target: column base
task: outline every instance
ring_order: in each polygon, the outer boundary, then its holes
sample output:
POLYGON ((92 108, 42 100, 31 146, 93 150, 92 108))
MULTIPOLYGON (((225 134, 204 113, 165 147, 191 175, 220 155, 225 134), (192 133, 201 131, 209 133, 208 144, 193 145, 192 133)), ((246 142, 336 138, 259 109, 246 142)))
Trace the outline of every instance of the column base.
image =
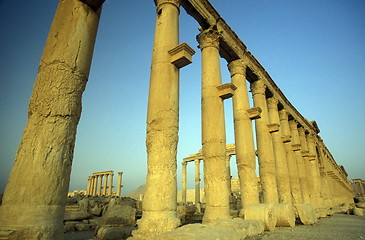
POLYGON ((229 206, 225 207, 211 207, 207 206, 205 210, 202 222, 206 224, 207 223, 209 223, 214 220, 219 219, 229 219, 233 218, 230 215, 229 206))
POLYGON ((18 205, 2 205, 0 208, 0 233, 1 239, 35 239, 54 240, 63 239, 63 225, 64 207, 58 205, 52 206, 48 205, 44 206, 18 205))
POLYGON ((180 225, 180 221, 176 214, 176 211, 144 211, 141 219, 137 221, 138 229, 132 232, 132 237, 128 238, 128 240, 146 240, 151 239, 156 236, 163 233, 171 231, 175 229, 180 225))

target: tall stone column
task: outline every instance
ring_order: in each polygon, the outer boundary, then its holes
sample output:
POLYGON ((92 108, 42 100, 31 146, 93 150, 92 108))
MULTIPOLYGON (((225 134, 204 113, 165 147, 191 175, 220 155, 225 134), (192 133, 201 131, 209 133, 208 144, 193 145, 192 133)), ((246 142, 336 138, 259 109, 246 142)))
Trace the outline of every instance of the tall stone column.
POLYGON ((219 43, 220 36, 218 32, 212 29, 207 29, 200 33, 197 37, 202 54, 202 150, 204 161, 204 180, 206 200, 206 208, 203 219, 205 223, 215 219, 226 219, 230 218, 229 209, 229 195, 228 182, 230 179, 226 166, 226 144, 224 110, 223 99, 220 98, 218 88, 216 88, 222 84, 220 68, 219 43))
POLYGON ((88 180, 86 192, 87 196, 88 195, 90 194, 91 184, 91 178, 89 175, 88 180))
POLYGON ((288 169, 286 152, 284 144, 282 138, 282 130, 280 124, 278 109, 278 100, 273 97, 267 99, 268 108, 271 130, 271 135, 272 139, 275 158, 276 168, 276 177, 278 189, 279 203, 291 203, 292 199, 290 186, 289 173, 288 169))
POLYGON ((309 159, 308 154, 309 156, 308 146, 305 135, 305 130, 303 127, 299 127, 298 130, 300 143, 301 145, 301 151, 303 160, 304 172, 304 180, 301 184, 302 193, 303 201, 306 205, 311 203, 310 196, 309 191, 310 193, 310 187, 308 186, 312 186, 312 179, 308 176, 310 176, 309 163, 309 159))
POLYGON ((253 98, 254 106, 262 108, 261 118, 256 120, 256 136, 259 166, 260 175, 260 179, 262 187, 264 202, 267 203, 278 203, 278 196, 276 178, 276 171, 272 140, 270 134, 268 125, 269 123, 268 111, 267 106, 265 93, 266 87, 262 80, 260 79, 251 83, 251 90, 253 98))
POLYGON ((300 185, 300 190, 302 198, 302 202, 304 202, 305 194, 303 188, 307 183, 306 179, 306 174, 304 162, 302 152, 301 145, 299 137, 298 128, 297 130, 298 122, 295 120, 290 120, 289 123, 292 138, 292 145, 297 165, 300 185))
POLYGON ((257 189, 256 163, 254 141, 252 127, 252 120, 249 113, 250 107, 248 92, 246 82, 246 62, 242 59, 229 62, 228 66, 231 76, 232 82, 237 88, 233 97, 234 133, 235 131, 235 142, 236 160, 240 184, 242 209, 251 204, 258 204, 259 202, 258 187, 257 189))
POLYGON ((77 125, 79 121, 81 110, 81 98, 87 82, 89 73, 101 8, 102 1, 94 1, 93 8, 88 5, 90 1, 65 0, 60 1, 47 40, 39 67, 28 109, 28 120, 20 143, 17 151, 15 163, 8 180, 0 210, 0 229, 7 229, 14 230, 13 235, 28 239, 63 239, 63 218, 70 178, 77 125), (34 194, 30 193, 30 189, 34 194))
POLYGON ((321 185, 318 161, 315 145, 314 133, 310 133, 306 135, 307 139, 308 146, 309 152, 309 158, 310 164, 309 162, 309 167, 311 171, 311 176, 313 179, 313 187, 312 185, 314 197, 310 199, 313 201, 312 204, 317 207, 318 207, 322 206, 321 195, 321 185))
POLYGON ((177 165, 176 158, 178 138, 179 91, 179 69, 175 65, 171 63, 171 56, 169 51, 175 48, 179 42, 179 10, 180 4, 179 0, 155 0, 156 5, 156 21, 152 57, 148 103, 147 120, 147 133, 146 140, 148 169, 146 183, 146 189, 143 201, 143 212, 142 219, 138 221, 139 229, 133 232, 133 237, 143 239, 151 239, 158 234, 175 229, 181 223, 176 214, 177 202, 177 186, 176 171, 177 165))
POLYGON ((298 170, 296 161, 292 146, 292 140, 290 128, 289 124, 287 110, 283 109, 279 111, 279 113, 280 121, 283 133, 282 137, 286 151, 287 157, 287 162, 289 174, 291 192, 292 194, 292 202, 295 203, 303 203, 300 188, 300 186, 298 170))
POLYGON ((93 186, 92 195, 95 196, 96 196, 97 192, 97 176, 92 176, 93 180, 93 186))
POLYGON ((201 208, 200 191, 200 180, 201 182, 200 175, 200 159, 196 159, 194 160, 195 164, 195 204, 197 208, 196 212, 199 213, 201 213, 201 208))
POLYGON ((113 187, 113 179, 114 173, 111 173, 110 176, 109 182, 109 186, 108 195, 111 196, 112 196, 113 191, 112 193, 113 187))
POLYGON ((122 176, 123 172, 118 172, 118 177, 117 186, 117 190, 116 194, 119 198, 121 195, 122 179, 122 176))
POLYGON ((187 162, 183 161, 182 164, 182 201, 184 206, 186 206, 187 200, 187 174, 186 170, 187 162))
POLYGON ((103 195, 105 196, 107 193, 107 185, 108 175, 110 174, 104 174, 104 182, 103 195))

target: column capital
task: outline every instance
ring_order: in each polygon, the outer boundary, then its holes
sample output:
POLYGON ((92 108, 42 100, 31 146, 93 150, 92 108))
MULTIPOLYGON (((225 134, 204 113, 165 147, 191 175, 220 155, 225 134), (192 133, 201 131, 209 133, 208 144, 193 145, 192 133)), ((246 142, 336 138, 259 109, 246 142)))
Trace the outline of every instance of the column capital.
POLYGON ((279 112, 279 116, 280 120, 288 120, 288 114, 286 110, 287 109, 281 109, 279 112))
POLYGON ((279 101, 275 98, 273 97, 269 97, 271 98, 267 98, 267 105, 269 109, 274 109, 278 110, 278 105, 279 101))
POLYGON ((199 48, 202 50, 207 47, 214 47, 218 49, 219 49, 219 41, 221 37, 221 35, 218 31, 213 29, 214 28, 210 28, 203 31, 198 35, 197 36, 197 40, 199 44, 199 48))
POLYGON ((187 166, 187 162, 185 161, 184 161, 182 162, 182 166, 185 166, 183 167, 187 166))
POLYGON ((244 59, 239 59, 232 61, 227 65, 230 72, 231 77, 232 77, 237 74, 244 75, 246 74, 246 67, 248 63, 247 59, 246 58, 244 59))
POLYGON ((290 120, 289 123, 291 129, 296 130, 297 128, 298 122, 297 121, 293 119, 294 120, 290 120))
POLYGON ((194 159, 195 164, 200 164, 200 159, 194 159))
POLYGON ((180 7, 180 0, 154 0, 156 6, 157 12, 159 11, 162 5, 167 4, 171 4, 175 6, 179 9, 180 7))
POLYGON ((252 93, 252 95, 260 94, 263 95, 265 94, 266 86, 262 80, 257 80, 255 81, 250 84, 250 88, 252 93))

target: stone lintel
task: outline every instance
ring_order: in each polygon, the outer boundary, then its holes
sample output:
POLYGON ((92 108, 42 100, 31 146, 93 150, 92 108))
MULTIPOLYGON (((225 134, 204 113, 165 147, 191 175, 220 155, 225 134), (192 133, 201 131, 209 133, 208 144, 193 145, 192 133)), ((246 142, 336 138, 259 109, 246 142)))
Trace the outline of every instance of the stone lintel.
POLYGON ((105 0, 79 0, 82 2, 86 4, 90 7, 95 11, 97 11, 101 6, 103 4, 105 0))
POLYGON ((292 144, 292 150, 295 151, 299 151, 301 146, 301 144, 297 143, 299 144, 292 144))
POLYGON ((313 155, 308 155, 308 157, 309 161, 313 161, 316 160, 316 155, 315 155, 311 154, 313 155))
POLYGON ((287 135, 283 136, 282 135, 282 139, 283 143, 286 143, 291 142, 291 136, 287 135))
POLYGON ((253 108, 247 109, 247 112, 250 119, 253 120, 261 118, 262 109, 259 107, 255 107, 253 108))
POLYGON ((279 130, 280 125, 276 123, 271 123, 273 124, 268 124, 269 132, 271 133, 280 131, 279 130))
POLYGON ((171 55, 171 58, 170 62, 175 65, 179 69, 191 63, 192 63, 192 57, 195 53, 195 51, 185 42, 178 45, 172 49, 167 52, 171 55))
POLYGON ((222 84, 218 86, 217 86, 219 97, 220 97, 224 100, 232 97, 234 92, 237 88, 233 83, 224 83, 226 84, 222 84))

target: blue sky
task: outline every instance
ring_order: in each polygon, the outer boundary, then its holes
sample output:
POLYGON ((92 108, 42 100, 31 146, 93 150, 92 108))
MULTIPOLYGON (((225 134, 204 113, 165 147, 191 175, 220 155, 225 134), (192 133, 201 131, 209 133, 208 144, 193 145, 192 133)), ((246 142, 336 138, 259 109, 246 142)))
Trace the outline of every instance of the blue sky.
MULTIPOLYGON (((338 163, 345 166, 350 178, 365 178, 365 132, 364 128, 365 110, 365 2, 361 0, 279 0, 275 1, 263 0, 210 0, 216 9, 261 63, 291 102, 303 116, 310 120, 316 120, 321 130, 320 135, 338 163)), ((70 186, 70 190, 86 188, 87 176, 94 172, 108 170, 123 171, 124 194, 145 183, 146 169, 145 128, 150 66, 155 18, 155 9, 153 0, 138 0, 130 1, 106 0, 101 17, 89 81, 83 96, 83 110, 78 129, 70 186)), ((20 0, 0 0, 0 127, 0 193, 4 189, 27 118, 27 107, 44 45, 58 2, 47 0, 24 1, 20 0)), ((186 42, 197 51, 192 64, 181 69, 180 114, 180 124, 178 154, 178 179, 181 183, 181 162, 184 157, 201 149, 200 91, 201 57, 195 37, 198 33, 198 23, 181 8, 180 23, 180 42, 186 42)), ((227 142, 232 143, 234 138, 231 104, 231 100, 225 101, 227 135, 227 142)), ((225 62, 222 58, 222 77, 224 82, 231 81, 225 62)), ((192 188, 194 169, 193 164, 188 164, 188 186, 192 188)), ((232 175, 237 176, 233 165, 232 175)))

